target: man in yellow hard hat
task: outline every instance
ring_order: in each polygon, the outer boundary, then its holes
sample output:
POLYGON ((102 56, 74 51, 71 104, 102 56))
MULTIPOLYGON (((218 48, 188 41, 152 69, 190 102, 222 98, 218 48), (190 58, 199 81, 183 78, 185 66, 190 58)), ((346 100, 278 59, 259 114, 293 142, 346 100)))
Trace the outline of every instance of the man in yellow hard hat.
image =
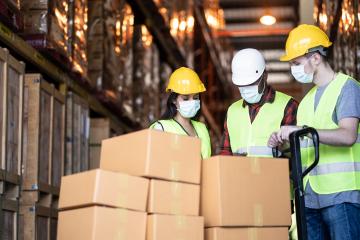
POLYGON ((267 75, 265 60, 262 54, 256 49, 249 48, 243 49, 236 53, 232 61, 232 80, 235 86, 239 88, 239 91, 242 98, 231 105, 227 112, 227 118, 224 124, 224 129, 223 140, 220 151, 220 155, 240 155, 266 157, 272 157, 272 149, 267 146, 267 141, 272 132, 276 131, 283 125, 291 125, 296 124, 296 114, 298 103, 291 97, 275 90, 267 84, 267 75))
MULTIPOLYGON (((269 138, 269 147, 279 146, 288 140, 291 133, 305 126, 309 126, 317 129, 320 139, 320 157, 319 164, 304 178, 305 194, 306 216, 308 235, 309 240, 327 239, 346 240, 360 239, 360 130, 359 126, 360 110, 360 84, 351 77, 339 72, 335 72, 329 64, 327 58, 328 49, 332 44, 325 33, 318 27, 310 25, 300 25, 291 31, 286 42, 286 54, 280 60, 290 62, 292 74, 296 80, 302 83, 314 83, 315 85, 300 103, 297 116, 297 126, 284 126, 269 138)), ((302 164, 304 168, 308 168, 314 158, 314 151, 311 139, 304 138, 301 144, 302 148, 301 152, 302 164)))
POLYGON ((190 68, 182 67, 173 72, 170 78, 166 91, 170 92, 167 102, 166 110, 161 119, 152 124, 150 128, 181 135, 186 135, 200 138, 201 142, 201 146, 202 158, 209 158, 211 155, 211 144, 208 130, 205 124, 198 121, 200 114, 201 104, 200 97, 200 93, 205 92, 206 90, 198 75, 190 68))

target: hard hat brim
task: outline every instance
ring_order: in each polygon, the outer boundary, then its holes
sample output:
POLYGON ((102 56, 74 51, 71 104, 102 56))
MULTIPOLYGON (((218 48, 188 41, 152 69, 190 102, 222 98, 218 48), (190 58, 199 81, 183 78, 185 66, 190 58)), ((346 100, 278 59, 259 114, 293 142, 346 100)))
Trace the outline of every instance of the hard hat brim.
POLYGON ((251 76, 246 76, 242 75, 238 76, 234 74, 232 76, 232 82, 237 86, 246 86, 254 83, 259 80, 260 77, 264 74, 265 68, 264 69, 264 70, 257 74, 255 74, 251 76))
POLYGON ((291 57, 287 55, 284 55, 280 57, 280 61, 282 62, 286 62, 290 61, 295 58, 297 57, 291 57))
MULTIPOLYGON (((287 62, 299 57, 303 56, 308 53, 309 53, 309 49, 303 53, 299 53, 295 55, 291 56, 286 54, 280 57, 280 61, 285 62, 287 62)), ((324 46, 318 46, 320 47, 327 48, 331 46, 332 44, 332 42, 330 42, 324 46)))
POLYGON ((191 89, 187 89, 175 90, 171 88, 166 88, 166 92, 174 92, 178 94, 185 95, 195 94, 205 92, 206 90, 205 86, 202 83, 197 90, 191 89))

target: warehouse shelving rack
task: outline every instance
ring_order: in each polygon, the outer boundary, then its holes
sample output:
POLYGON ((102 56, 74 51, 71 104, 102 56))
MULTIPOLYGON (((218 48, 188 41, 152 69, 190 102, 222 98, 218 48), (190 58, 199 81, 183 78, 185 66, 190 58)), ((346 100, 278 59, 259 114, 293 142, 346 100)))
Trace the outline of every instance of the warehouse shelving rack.
POLYGON ((28 44, 20 37, 3 24, 0 21, 0 41, 5 45, 2 45, 21 57, 27 62, 35 66, 39 72, 49 77, 49 80, 62 86, 63 89, 70 89, 76 93, 88 102, 92 110, 104 116, 109 118, 113 126, 123 131, 127 132, 140 127, 135 123, 126 117, 122 117, 115 113, 107 107, 101 101, 92 91, 91 89, 72 77, 62 69, 49 60, 42 54, 28 44))
MULTIPOLYGON (((25 63, 30 63, 40 73, 47 77, 48 81, 59 85, 63 93, 69 90, 74 92, 89 103, 90 108, 94 112, 110 119, 111 125, 119 132, 125 133, 145 127, 133 120, 128 116, 119 108, 115 107, 107 97, 99 93, 83 80, 79 79, 51 61, 44 55, 28 44, 19 36, 2 23, 0 21, 0 42, 12 52, 21 57, 25 63)), ((165 23, 165 21, 154 1, 132 0, 128 2, 131 6, 135 14, 135 21, 139 21, 143 23, 147 26, 154 38, 160 50, 162 58, 174 69, 182 66, 186 66, 186 60, 170 31, 169 27, 165 23)), ((205 39, 207 47, 211 53, 210 60, 215 68, 216 75, 220 82, 225 86, 223 92, 227 92, 225 89, 229 81, 219 63, 219 56, 212 41, 211 31, 208 26, 204 15, 201 11, 201 6, 197 3, 195 6, 194 14, 202 29, 201 33, 205 39)), ((217 123, 210 110, 205 103, 203 106, 205 118, 218 137, 221 133, 221 125, 217 123)))

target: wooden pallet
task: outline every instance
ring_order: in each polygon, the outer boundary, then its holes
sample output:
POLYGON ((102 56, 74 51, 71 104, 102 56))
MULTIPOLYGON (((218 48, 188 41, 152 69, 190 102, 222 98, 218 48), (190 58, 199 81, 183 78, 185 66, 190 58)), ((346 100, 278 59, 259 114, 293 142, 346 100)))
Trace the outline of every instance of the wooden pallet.
POLYGON ((89 169, 89 130, 90 126, 89 119, 89 106, 87 102, 72 92, 68 92, 67 97, 67 109, 66 124, 67 122, 66 131, 66 150, 65 171, 65 175, 67 175, 79 172, 85 171, 89 169))
POLYGON ((59 192, 61 177, 63 174, 63 166, 65 154, 65 97, 51 85, 44 80, 40 74, 27 74, 25 78, 25 98, 24 121, 24 181, 23 188, 25 191, 36 190, 41 193, 58 194, 59 192))
POLYGON ((50 208, 54 208, 57 209, 58 205, 59 193, 51 193, 45 192, 38 190, 23 190, 21 193, 21 204, 26 205, 32 205, 36 204, 36 205, 50 208))
POLYGON ((101 144, 102 140, 117 136, 121 134, 121 132, 115 130, 111 124, 109 119, 105 118, 92 118, 90 121, 90 169, 94 169, 99 168, 100 164, 100 162, 101 144))
POLYGON ((4 196, 0 195, 0 239, 5 240, 17 240, 18 238, 18 225, 19 201, 11 200, 5 198, 4 196))
POLYGON ((19 198, 20 192, 21 178, 19 175, 8 173, 7 171, 1 170, 0 171, 0 194, 8 199, 16 200, 19 198))
POLYGON ((15 199, 19 195, 15 194, 14 188, 18 188, 20 182, 22 158, 22 135, 23 97, 25 64, 16 60, 15 58, 10 55, 7 49, 0 48, 0 134, 1 138, 0 143, 0 193, 7 195, 9 190, 15 199))
POLYGON ((57 225, 58 211, 55 209, 41 206, 33 205, 28 206, 24 205, 20 207, 19 224, 20 222, 19 236, 19 240, 52 240, 56 239, 57 231, 57 225))

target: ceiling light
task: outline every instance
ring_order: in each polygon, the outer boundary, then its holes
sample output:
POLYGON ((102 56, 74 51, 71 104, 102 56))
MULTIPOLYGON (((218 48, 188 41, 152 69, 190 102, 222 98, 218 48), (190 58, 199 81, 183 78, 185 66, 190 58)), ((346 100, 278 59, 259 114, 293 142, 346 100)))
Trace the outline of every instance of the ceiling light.
POLYGON ((272 25, 276 23, 276 18, 274 16, 270 15, 265 15, 260 18, 260 22, 264 25, 268 25, 268 26, 272 25))

